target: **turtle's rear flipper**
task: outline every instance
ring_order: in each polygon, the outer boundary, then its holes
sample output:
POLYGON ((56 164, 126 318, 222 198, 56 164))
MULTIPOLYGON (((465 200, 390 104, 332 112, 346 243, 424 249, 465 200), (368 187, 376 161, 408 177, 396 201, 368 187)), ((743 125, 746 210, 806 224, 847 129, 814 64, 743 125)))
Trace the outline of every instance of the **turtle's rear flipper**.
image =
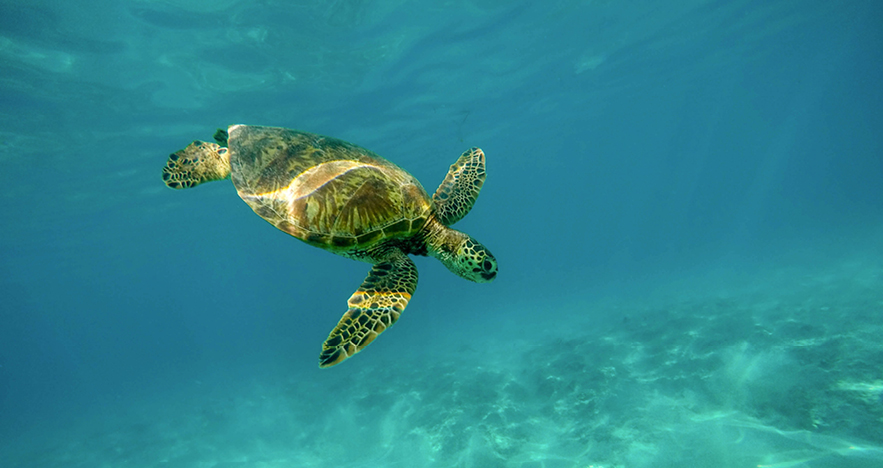
POLYGON ((214 143, 208 143, 200 141, 195 141, 183 149, 170 155, 167 163, 163 168, 163 179, 166 185, 171 188, 178 189, 190 188, 205 182, 224 179, 230 176, 230 166, 228 150, 214 143))
POLYGON ((418 275, 413 261, 401 251, 396 250, 383 262, 375 264, 360 287, 348 300, 349 308, 324 343, 319 365, 323 368, 336 365, 360 351, 373 341, 378 335, 395 323, 406 306, 416 288, 418 275))

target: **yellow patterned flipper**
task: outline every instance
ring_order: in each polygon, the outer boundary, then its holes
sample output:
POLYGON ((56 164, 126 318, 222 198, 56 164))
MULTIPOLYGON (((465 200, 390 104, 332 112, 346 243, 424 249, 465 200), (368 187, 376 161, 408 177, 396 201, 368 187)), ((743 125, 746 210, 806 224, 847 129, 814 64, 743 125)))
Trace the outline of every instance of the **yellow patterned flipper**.
POLYGON ((432 198, 435 205, 438 219, 446 226, 451 226, 465 216, 472 208, 478 196, 486 177, 485 156, 482 150, 478 148, 471 148, 462 154, 450 168, 444 180, 440 185, 432 198))
POLYGON ((323 368, 333 366, 345 360, 360 351, 373 341, 378 335, 395 323, 407 305, 416 288, 418 276, 415 264, 409 257, 399 250, 394 250, 384 261, 375 264, 360 287, 348 300, 349 308, 324 343, 318 366, 323 368))

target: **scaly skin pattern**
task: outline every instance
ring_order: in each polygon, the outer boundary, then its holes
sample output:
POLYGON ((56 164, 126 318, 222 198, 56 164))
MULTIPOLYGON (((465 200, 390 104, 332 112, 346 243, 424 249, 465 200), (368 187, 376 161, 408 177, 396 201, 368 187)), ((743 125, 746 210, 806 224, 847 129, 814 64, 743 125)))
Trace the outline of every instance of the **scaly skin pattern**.
POLYGON ((451 226, 464 217, 472 208, 480 192, 486 177, 485 155, 480 148, 471 148, 462 154, 459 158, 451 167, 446 177, 432 197, 436 210, 436 215, 440 222, 447 226, 451 226))
POLYGON ((218 144, 195 141, 183 149, 170 155, 167 163, 163 168, 163 180, 168 187, 176 189, 192 188, 202 183, 224 179, 230 176, 231 170, 226 148, 222 148, 218 144))
POLYGON ((348 300, 348 309, 324 343, 320 358, 320 367, 329 367, 339 363, 360 351, 374 340, 377 336, 395 323, 407 305, 416 288, 418 276, 414 262, 400 251, 392 251, 385 261, 375 264, 360 287, 348 300))

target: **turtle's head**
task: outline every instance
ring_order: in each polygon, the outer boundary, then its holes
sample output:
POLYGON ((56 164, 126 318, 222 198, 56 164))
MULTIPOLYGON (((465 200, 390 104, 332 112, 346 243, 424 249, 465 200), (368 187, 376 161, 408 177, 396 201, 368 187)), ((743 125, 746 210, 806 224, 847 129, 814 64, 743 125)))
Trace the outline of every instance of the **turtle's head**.
POLYGON ((487 248, 483 245, 467 235, 465 240, 460 245, 457 250, 455 257, 457 267, 457 271, 448 266, 452 271, 469 280, 481 283, 490 282, 494 280, 497 274, 497 263, 495 258, 487 248))
POLYGON ((169 187, 175 189, 190 188, 205 182, 224 179, 230 176, 231 172, 230 157, 228 149, 215 143, 198 141, 192 143, 185 148, 170 155, 166 165, 162 168, 164 182, 169 187))
POLYGON ((468 235, 456 230, 441 226, 427 241, 428 253, 432 256, 439 259, 450 271, 468 280, 481 283, 491 282, 495 279, 498 270, 496 259, 486 247, 468 235))

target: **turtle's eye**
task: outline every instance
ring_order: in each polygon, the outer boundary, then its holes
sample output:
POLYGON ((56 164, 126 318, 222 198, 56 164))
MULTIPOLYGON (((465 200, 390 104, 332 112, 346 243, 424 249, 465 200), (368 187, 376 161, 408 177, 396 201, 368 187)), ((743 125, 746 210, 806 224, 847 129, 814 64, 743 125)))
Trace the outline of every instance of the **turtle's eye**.
POLYGON ((492 254, 488 251, 485 248, 483 253, 485 254, 483 261, 481 263, 482 268, 481 269, 480 275, 484 281, 492 281, 495 277, 497 273, 497 266, 496 261, 492 254))

